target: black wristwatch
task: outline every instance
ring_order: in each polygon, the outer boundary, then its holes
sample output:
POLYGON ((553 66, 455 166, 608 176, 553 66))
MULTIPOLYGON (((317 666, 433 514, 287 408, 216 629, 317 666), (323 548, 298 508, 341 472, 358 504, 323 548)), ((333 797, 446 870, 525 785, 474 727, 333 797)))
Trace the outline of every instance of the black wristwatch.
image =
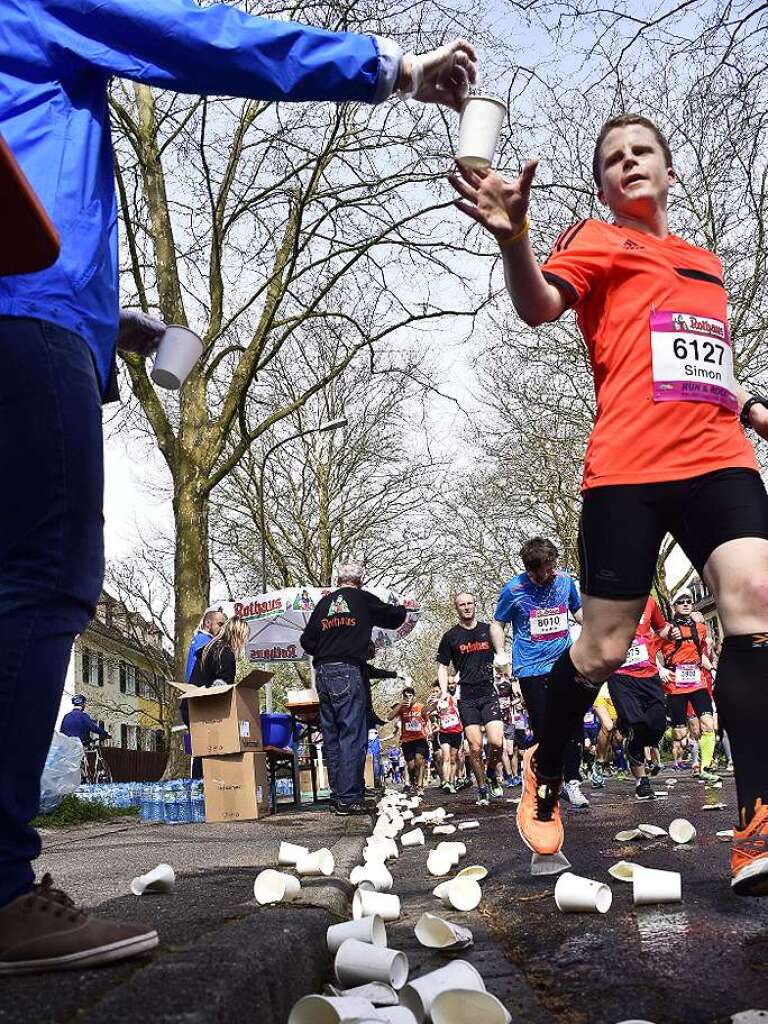
POLYGON ((742 424, 747 428, 751 427, 749 416, 750 411, 753 406, 758 405, 768 408, 768 398, 761 396, 753 396, 746 400, 741 410, 739 417, 742 424))

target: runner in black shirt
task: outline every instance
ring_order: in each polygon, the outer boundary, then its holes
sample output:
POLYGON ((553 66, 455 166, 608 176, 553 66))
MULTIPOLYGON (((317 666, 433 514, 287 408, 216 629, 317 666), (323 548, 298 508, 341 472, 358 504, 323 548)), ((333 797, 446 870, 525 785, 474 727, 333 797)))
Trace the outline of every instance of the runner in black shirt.
POLYGON ((493 666, 494 650, 491 642, 489 624, 477 621, 475 597, 471 594, 460 593, 455 596, 454 602, 459 618, 459 623, 443 635, 437 651, 438 675, 443 696, 447 696, 448 676, 448 665, 452 664, 460 678, 461 694, 458 705, 470 751, 470 760, 478 788, 477 804, 482 807, 489 804, 489 787, 492 797, 499 798, 503 796, 503 790, 496 778, 496 767, 501 757, 503 742, 503 723, 497 694, 493 684, 493 666), (482 754, 482 731, 484 726, 488 743, 488 765, 484 774, 482 754))

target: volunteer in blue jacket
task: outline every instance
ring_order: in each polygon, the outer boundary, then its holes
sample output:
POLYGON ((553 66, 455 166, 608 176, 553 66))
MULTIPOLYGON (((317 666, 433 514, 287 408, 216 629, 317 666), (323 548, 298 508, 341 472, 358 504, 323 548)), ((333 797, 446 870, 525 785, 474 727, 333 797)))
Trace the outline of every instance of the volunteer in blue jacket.
MULTIPOLYGON (((511 623, 513 632, 512 670, 518 679, 536 742, 543 721, 549 672, 560 654, 571 645, 569 615, 577 622, 581 622, 581 600, 574 581, 569 575, 557 569, 558 549, 549 539, 533 536, 522 545, 520 555, 525 571, 517 575, 501 589, 491 629, 491 638, 496 652, 495 665, 506 675, 511 670, 505 648, 505 626, 511 623)), ((582 727, 581 722, 569 745, 565 762, 563 795, 573 806, 586 808, 589 804, 580 787, 580 774, 582 727)))
POLYGON ((63 898, 47 878, 36 888, 30 862, 38 856, 41 842, 29 823, 38 810, 40 776, 53 731, 72 643, 93 615, 103 575, 102 498, 103 472, 101 402, 110 381, 116 346, 147 354, 157 345, 159 327, 138 325, 119 313, 117 217, 106 86, 113 75, 184 93, 230 95, 263 100, 380 102, 396 92, 457 108, 476 73, 473 47, 459 39, 425 55, 402 54, 397 45, 381 37, 329 31, 247 15, 229 3, 203 7, 187 0, 3 0, 0 30, 0 129, 62 236, 60 257, 47 271, 0 279, 0 475, 13 498, 0 508, 0 647, 4 653, 0 684, 0 973, 64 968, 76 960, 81 967, 134 955, 157 945, 157 933, 143 925, 101 920, 75 912, 59 913, 63 898))

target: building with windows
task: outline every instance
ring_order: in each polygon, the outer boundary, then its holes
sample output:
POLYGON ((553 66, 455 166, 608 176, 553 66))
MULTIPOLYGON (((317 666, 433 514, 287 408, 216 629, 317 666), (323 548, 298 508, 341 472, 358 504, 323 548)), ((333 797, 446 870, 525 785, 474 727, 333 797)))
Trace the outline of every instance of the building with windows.
POLYGON ((167 730, 173 723, 168 720, 170 697, 168 680, 172 678, 173 662, 164 645, 163 632, 157 625, 130 611, 119 601, 105 591, 101 594, 95 616, 86 629, 75 641, 68 670, 59 718, 72 708, 71 699, 76 692, 86 696, 88 713, 112 734, 109 745, 131 750, 160 751, 166 749, 167 730))
POLYGON ((713 596, 706 584, 698 575, 694 575, 686 586, 691 592, 694 603, 694 609, 701 612, 711 637, 715 644, 722 641, 724 635, 722 625, 713 596))

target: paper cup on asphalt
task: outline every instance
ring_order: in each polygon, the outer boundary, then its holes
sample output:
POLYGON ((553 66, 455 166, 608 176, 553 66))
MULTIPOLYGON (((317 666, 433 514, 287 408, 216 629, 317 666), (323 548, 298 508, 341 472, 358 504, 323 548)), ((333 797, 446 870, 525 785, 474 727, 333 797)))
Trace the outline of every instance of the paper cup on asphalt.
POLYGON ((456 826, 451 824, 436 825, 433 830, 433 835, 449 835, 453 834, 456 830, 456 826))
POLYGON ((488 874, 488 870, 484 866, 478 865, 473 865, 465 868, 458 872, 455 877, 458 878, 473 878, 479 882, 486 878, 488 874))
POLYGON ((669 826, 668 832, 673 841, 677 844, 685 844, 691 842, 696 838, 697 832, 695 827, 690 821, 681 818, 673 820, 669 826))
POLYGON ((387 1022, 387 1024, 417 1024, 415 1016, 410 1010, 403 1006, 377 1006, 376 1009, 378 1015, 378 1019, 387 1022))
POLYGON ((396 894, 367 890, 358 888, 353 898, 353 916, 355 920, 376 914, 381 917, 383 921, 392 921, 399 918, 401 910, 400 899, 396 894))
POLYGON ((453 864, 453 860, 449 852, 434 850, 429 853, 427 860, 427 869, 431 875, 439 877, 450 874, 453 864))
POLYGON ((499 138, 500 131, 506 114, 506 106, 502 100, 486 94, 469 95, 461 108, 459 131, 459 140, 456 156, 457 161, 470 167, 486 168, 491 166, 499 138))
POLYGON ((415 935, 422 946, 435 949, 448 950, 452 948, 465 948, 473 943, 473 936, 470 930, 454 923, 429 913, 423 913, 414 929, 415 935))
POLYGON ((631 862, 622 861, 617 862, 608 868, 608 872, 614 879, 628 883, 632 882, 634 870, 639 866, 631 862))
POLYGON ((314 876, 321 875, 328 876, 332 875, 334 870, 334 859, 331 851, 325 848, 319 850, 302 857, 296 862, 296 870, 299 875, 314 876))
POLYGON ((448 901, 448 889, 450 882, 448 881, 444 881, 437 885, 433 890, 433 895, 444 901, 448 901))
POLYGON ((454 909, 465 912, 475 909, 481 901, 482 893, 480 886, 476 879, 469 877, 457 877, 448 882, 447 897, 448 901, 454 909))
POLYGON ((480 824, 478 820, 471 820, 463 822, 458 825, 458 829, 462 831, 466 830, 470 830, 478 828, 480 824))
POLYGON ((610 908, 612 901, 612 890, 603 883, 576 875, 570 872, 566 872, 559 877, 555 887, 554 896, 558 909, 563 912, 589 912, 606 913, 610 908))
POLYGON ((416 828, 408 832, 403 833, 400 839, 401 845, 404 847, 419 845, 424 845, 425 840, 424 831, 420 828, 416 828))
POLYGON ((676 872, 645 868, 638 865, 633 874, 633 899, 635 905, 642 905, 662 903, 679 902, 682 898, 681 874, 676 872))
POLYGON ((357 998, 311 995, 303 998, 294 1004, 288 1019, 288 1024, 348 1024, 352 1024, 364 1020, 376 1020, 379 1016, 377 1009, 369 1001, 357 998))
POLYGON ((441 841, 435 850, 448 852, 452 858, 454 864, 458 864, 460 858, 466 855, 466 847, 463 842, 441 841))
POLYGON ((385 1006, 399 1006, 399 995, 389 984, 378 982, 369 982, 364 984, 347 988, 326 983, 323 994, 335 996, 342 996, 350 998, 359 998, 369 1001, 376 1007, 385 1006))
POLYGON ((349 938, 344 941, 336 953, 334 964, 335 975, 340 984, 350 987, 372 981, 384 982, 397 990, 401 989, 408 979, 409 967, 407 957, 403 952, 349 938))
POLYGON ((366 881, 371 883, 376 891, 384 892, 391 890, 393 883, 393 877, 383 862, 379 861, 371 861, 364 866, 356 867, 350 874, 350 882, 355 885, 366 881))
POLYGON ((131 882, 130 889, 133 895, 139 896, 145 893, 169 893, 175 886, 175 872, 171 865, 162 862, 150 872, 136 877, 131 882))
POLYGON ((329 953, 335 955, 342 943, 349 938, 379 946, 387 946, 386 928, 381 917, 375 914, 369 916, 331 926, 327 930, 326 936, 329 953))
POLYGON ((433 1001, 430 1010, 430 1019, 433 1024, 463 1024, 467 1021, 476 1021, 485 1024, 510 1024, 512 1018, 501 1002, 491 993, 460 989, 440 993, 433 1001))
POLYGON ((286 841, 282 841, 278 853, 278 864, 286 866, 295 866, 299 858, 309 855, 309 849, 303 846, 294 844, 286 841))
POLYGON ((292 901, 298 894, 301 887, 299 879, 289 874, 276 871, 272 869, 266 869, 257 876, 254 882, 254 896, 259 906, 292 901))
POLYGON ((614 837, 616 841, 623 842, 628 842, 642 837, 643 833, 638 829, 619 831, 614 837))
POLYGON ((165 389, 176 390, 182 386, 203 351, 203 344, 200 338, 188 328, 178 325, 169 325, 162 336, 151 373, 151 377, 154 382, 165 389))
POLYGON ((420 1024, 428 1018, 432 1003, 440 993, 457 989, 466 990, 485 991, 485 984, 479 972, 465 960, 458 959, 443 967, 410 981, 401 992, 401 1004, 410 1010, 420 1024))
POLYGON ((637 827, 638 831, 646 838, 658 838, 668 835, 667 830, 653 824, 639 824, 637 827))
POLYGON ((733 837, 733 829, 727 829, 716 832, 716 837, 721 841, 725 842, 732 841, 733 837))

